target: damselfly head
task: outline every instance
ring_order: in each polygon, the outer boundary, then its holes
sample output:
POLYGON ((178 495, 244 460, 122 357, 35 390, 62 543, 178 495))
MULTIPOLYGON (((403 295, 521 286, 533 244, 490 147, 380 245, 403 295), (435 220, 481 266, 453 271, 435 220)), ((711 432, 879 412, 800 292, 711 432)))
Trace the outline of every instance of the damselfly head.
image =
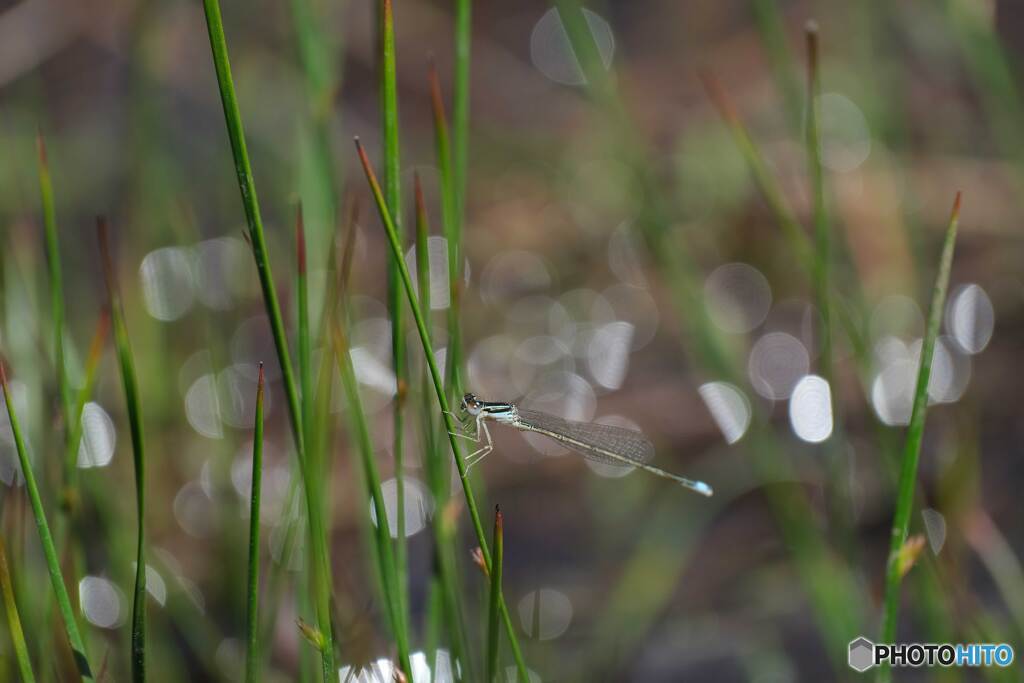
POLYGON ((463 398, 460 406, 462 410, 473 416, 478 415, 483 407, 483 403, 472 393, 466 393, 463 398))

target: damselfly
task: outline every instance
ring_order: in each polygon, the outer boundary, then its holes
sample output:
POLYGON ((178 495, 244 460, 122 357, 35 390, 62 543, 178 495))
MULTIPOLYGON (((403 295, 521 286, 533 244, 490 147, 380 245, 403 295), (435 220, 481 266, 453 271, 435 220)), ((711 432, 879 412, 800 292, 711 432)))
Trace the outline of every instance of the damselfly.
POLYGON ((461 400, 459 420, 465 430, 475 424, 475 433, 462 432, 454 434, 483 445, 465 459, 467 469, 487 456, 494 448, 487 424, 488 420, 511 426, 522 431, 537 433, 555 440, 566 447, 598 462, 632 466, 675 482, 702 495, 711 496, 714 491, 706 482, 686 479, 646 463, 654 454, 654 446, 641 432, 617 426, 568 420, 538 411, 521 408, 512 403, 482 401, 469 392, 461 400))

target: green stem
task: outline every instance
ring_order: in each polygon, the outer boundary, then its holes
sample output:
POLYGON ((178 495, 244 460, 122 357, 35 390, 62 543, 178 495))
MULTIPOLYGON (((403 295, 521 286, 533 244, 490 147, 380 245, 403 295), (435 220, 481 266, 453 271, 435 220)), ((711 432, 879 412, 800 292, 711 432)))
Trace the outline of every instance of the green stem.
MULTIPOLYGON (((65 460, 65 466, 71 474, 73 482, 76 470, 78 453, 83 432, 82 417, 85 406, 93 395, 97 379, 97 373, 110 325, 110 316, 108 311, 102 311, 90 347, 85 367, 85 379, 76 397, 71 415, 71 426, 70 437, 66 445, 65 460)), ((75 492, 69 489, 65 492, 65 496, 74 496, 75 492)), ((70 499, 68 504, 73 506, 70 499)))
MULTIPOLYGON (((388 302, 392 328, 392 361, 396 379, 396 395, 393 404, 393 439, 392 448, 395 466, 396 496, 398 534, 395 540, 395 568, 398 584, 398 622, 395 627, 407 633, 407 545, 405 534, 404 419, 405 405, 408 389, 408 378, 401 287, 394 262, 388 259, 388 302)), ((388 208, 396 222, 396 228, 402 235, 398 106, 396 66, 395 58, 396 54, 392 0, 380 0, 380 89, 384 158, 383 186, 388 208)), ((408 658, 409 652, 399 652, 399 657, 404 663, 408 658)))
MULTIPOLYGON (((902 575, 899 559, 900 552, 908 536, 917 478, 917 471, 924 428, 932 357, 943 315, 954 250, 960 210, 961 194, 957 192, 946 233, 936 281, 933 291, 926 333, 922 343, 920 361, 910 422, 904 448, 887 568, 881 643, 890 643, 895 640, 902 575)), ((888 668, 879 673, 882 680, 888 680, 890 673, 888 668)))
POLYGON ((256 683, 259 679, 259 672, 261 657, 259 635, 259 616, 258 612, 259 592, 260 511, 264 420, 263 412, 264 394, 264 371, 262 361, 259 365, 254 427, 252 461, 252 476, 250 506, 248 567, 247 584, 247 640, 246 679, 247 683, 256 683))
MULTIPOLYGON (((412 672, 409 650, 408 635, 400 614, 401 598, 390 532, 387 508, 383 499, 380 476, 377 467, 369 427, 359 394, 358 385, 347 342, 343 335, 341 326, 336 324, 333 328, 333 344, 350 415, 350 426, 355 434, 357 447, 361 457, 366 487, 370 495, 376 519, 375 536, 383 588, 389 616, 399 652, 400 665, 403 671, 412 672)), ((405 512, 400 507, 397 514, 401 515, 405 512)))
POLYGON ((460 224, 462 218, 458 215, 455 179, 453 175, 449 134, 438 75, 435 64, 431 62, 429 76, 435 135, 435 152, 440 176, 442 225, 447 245, 450 300, 447 311, 448 343, 446 358, 446 385, 448 396, 452 399, 457 396, 461 386, 460 370, 462 360, 460 318, 462 249, 460 224))
MULTIPOLYGON (((51 310, 54 338, 54 362, 58 379, 58 390, 66 439, 70 438, 72 414, 71 391, 68 379, 64 348, 65 329, 64 314, 64 301, 59 244, 52 183, 44 140, 41 133, 37 135, 38 167, 39 182, 44 223, 44 231, 51 301, 51 310)), ((65 470, 65 478, 69 476, 65 470)))
POLYGON ((493 557, 490 574, 490 587, 488 621, 487 678, 488 683, 493 683, 497 675, 499 654, 499 614, 502 597, 503 534, 503 515, 496 505, 493 538, 493 557))
POLYGON ((7 617, 12 643, 15 653, 21 678, 24 683, 34 683, 35 679, 16 603, 9 569, 6 557, 6 548, 2 537, 0 537, 0 588, 7 617))
MULTIPOLYGON (((466 671, 471 670, 469 662, 463 658, 468 652, 460 602, 461 592, 458 585, 454 563, 451 559, 453 555, 454 527, 443 515, 434 515, 434 547, 436 559, 436 568, 439 579, 437 587, 441 595, 441 605, 450 641, 450 648, 453 660, 460 662, 466 671)), ((437 506, 442 509, 450 497, 450 480, 448 462, 437 438, 436 419, 432 406, 429 371, 424 367, 421 377, 421 397, 423 404, 424 435, 428 481, 437 506)), ((431 311, 430 270, 428 243, 430 228, 420 178, 416 173, 415 180, 416 229, 416 243, 415 247, 420 309, 424 311, 431 311)), ((448 377, 448 390, 451 391, 451 373, 448 377)), ((446 361, 450 365, 456 361, 449 356, 446 361)))
MULTIPOLYGON (((491 556, 459 444, 456 437, 457 431, 444 390, 443 381, 439 372, 425 320, 417 301, 411 278, 402 256, 402 249, 393 220, 388 210, 379 184, 365 151, 356 138, 357 150, 386 232, 391 251, 398 268, 415 321, 449 438, 454 460, 463 486, 467 508, 486 568, 490 571, 491 556)), ((527 671, 507 606, 502 599, 500 607, 517 667, 518 676, 521 683, 530 683, 527 671)))
POLYGON ((145 552, 145 455, 140 398, 131 348, 118 286, 109 247, 106 219, 100 216, 97 220, 98 235, 108 296, 108 301, 128 414, 133 451, 135 477, 137 520, 136 570, 133 600, 131 638, 131 667, 133 680, 139 683, 146 680, 146 575, 145 552))
POLYGON ((219 4, 218 0, 203 0, 205 14, 213 59, 237 176, 254 256, 284 384, 289 410, 291 429, 305 489, 310 537, 312 545, 315 600, 318 625, 328 641, 322 652, 322 660, 325 683, 333 682, 337 672, 334 663, 334 642, 330 621, 330 564, 322 517, 315 493, 316 487, 315 474, 307 463, 299 397, 287 343, 282 316, 268 258, 266 242, 240 111, 237 102, 219 4))
POLYGON ((54 544, 39 491, 23 439, 7 380, 5 364, 0 360, 0 382, 15 444, 26 487, 55 596, 69 642, 71 646, 76 666, 82 680, 92 680, 92 674, 87 660, 85 647, 73 614, 71 603, 63 578, 54 544))
POLYGON ((471 42, 471 0, 455 0, 456 7, 455 26, 455 64, 453 90, 452 176, 454 192, 455 226, 456 243, 461 244, 465 218, 465 208, 468 179, 468 142, 469 133, 471 42))

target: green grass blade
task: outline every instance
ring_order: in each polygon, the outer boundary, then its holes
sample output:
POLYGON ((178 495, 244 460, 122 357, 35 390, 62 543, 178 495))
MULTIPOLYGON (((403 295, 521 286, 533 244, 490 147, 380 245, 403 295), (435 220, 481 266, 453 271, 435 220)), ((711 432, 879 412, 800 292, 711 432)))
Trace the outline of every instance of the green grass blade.
POLYGON ((455 205, 455 233, 458 244, 461 240, 465 218, 465 202, 468 180, 468 160, 470 93, 471 37, 471 8, 472 0, 455 0, 455 63, 453 87, 452 175, 455 205))
MULTIPOLYGON (((434 516, 434 538, 436 558, 435 568, 439 579, 436 586, 440 596, 440 604, 446 628, 450 639, 449 644, 453 661, 459 661, 466 672, 472 669, 466 658, 469 653, 462 615, 461 596, 453 560, 454 527, 443 513, 434 516)), ((421 379, 421 390, 428 483, 437 506, 443 509, 450 498, 450 466, 438 439, 436 414, 433 408, 429 370, 424 368, 421 379)), ((420 177, 416 173, 415 180, 416 227, 416 243, 415 247, 420 310, 431 311, 431 302, 428 242, 430 229, 420 177)), ((447 373, 447 389, 451 391, 452 373, 447 373)), ((450 366, 456 361, 449 355, 446 361, 450 366)), ((452 347, 449 337, 449 354, 452 347)))
POLYGON ((805 29, 807 52, 806 130, 805 143, 813 206, 814 246, 812 277, 815 304, 820 317, 818 329, 819 341, 818 372, 830 386, 830 405, 834 428, 825 444, 829 515, 835 522, 839 538, 850 564, 856 563, 858 546, 849 512, 852 508, 847 473, 847 455, 844 448, 843 423, 841 408, 838 398, 841 392, 836 380, 833 341, 833 301, 835 289, 832 279, 833 250, 822 156, 819 104, 820 94, 818 25, 810 20, 805 29))
POLYGON ((256 683, 259 679, 259 672, 261 657, 259 635, 259 615, 258 604, 259 600, 260 534, 260 514, 264 418, 263 413, 264 391, 264 371, 262 361, 259 366, 255 413, 252 460, 252 474, 249 531, 249 544, 247 586, 247 613, 246 618, 247 628, 246 683, 256 683))
MULTIPOLYGON (((65 309, 58 235, 52 183, 44 139, 40 132, 37 136, 38 171, 43 217, 45 242, 51 302, 51 312, 54 340, 54 365, 57 373, 59 398, 66 439, 70 438, 72 419, 71 389, 69 384, 64 350, 65 332, 65 309)), ((65 471, 65 478, 69 474, 65 471)))
POLYGON ((446 385, 449 397, 452 401, 461 392, 461 382, 462 346, 460 320, 462 247, 461 242, 460 218, 457 214, 456 184, 453 177, 449 133, 439 78, 435 64, 431 61, 429 72, 429 80, 434 124, 435 154, 440 177, 442 226, 447 245, 450 299, 447 315, 448 341, 446 363, 446 385))
POLYGON ((419 173, 415 172, 414 178, 415 213, 416 217, 415 248, 415 253, 417 269, 417 282, 419 293, 419 304, 422 311, 431 311, 430 283, 431 275, 428 247, 429 231, 429 222, 419 173))
MULTIPOLYGON (((833 383, 832 361, 831 297, 830 292, 831 240, 825 193, 819 125, 818 98, 820 93, 817 25, 809 21, 806 33, 808 52, 806 111, 806 146, 813 201, 813 217, 815 242, 813 276, 816 303, 821 317, 821 354, 822 372, 826 380, 833 383)), ((837 394, 833 385, 832 396, 837 394)))
POLYGON ((746 163, 750 174, 772 213, 776 218, 797 259, 808 273, 813 273, 814 258, 811 245, 807 235, 786 203, 781 187, 774 176, 769 170, 767 164, 729 97, 719 81, 709 69, 702 69, 699 74, 704 88, 730 133, 737 148, 746 163))
MULTIPOLYGON (((404 415, 409 382, 405 345, 405 333, 401 285, 394 259, 388 259, 388 312, 391 320, 392 342, 392 361, 398 390, 393 405, 393 440, 392 447, 395 469, 398 534, 395 540, 395 565, 399 591, 398 616, 400 621, 396 626, 404 632, 408 631, 407 602, 407 541, 405 536, 404 415)), ((382 121, 384 160, 383 186, 385 199, 398 231, 402 236, 398 107, 393 8, 392 0, 380 0, 379 30, 380 60, 380 101, 382 121)), ((408 673, 409 652, 399 648, 399 658, 408 673)))
POLYGON ((214 64, 251 244, 284 384, 289 411, 291 428, 305 488, 313 557, 315 601, 318 623, 328 642, 322 653, 322 664, 326 683, 337 677, 334 662, 334 640, 330 620, 330 564, 322 517, 315 495, 316 485, 311 469, 307 463, 298 391, 291 361, 280 307, 272 275, 255 185, 245 139, 244 129, 237 101, 219 4, 218 0, 204 0, 204 9, 214 64))
MULTIPOLYGON (((472 14, 472 0, 455 0, 453 107, 451 141, 444 143, 444 154, 448 167, 447 175, 442 166, 442 180, 445 184, 443 203, 446 215, 445 234, 448 241, 451 298, 448 321, 449 335, 446 365, 448 389, 453 400, 460 395, 462 384, 463 345, 460 325, 463 236, 466 218, 466 199, 468 188, 468 167, 472 14)), ((448 136, 438 80, 435 73, 433 93, 436 128, 448 136)), ((439 139, 439 160, 441 155, 439 139)))
MULTIPOLYGON (((894 642, 898 615, 902 575, 899 560, 900 552, 908 536, 910 519, 913 506, 921 444, 923 436, 932 357, 943 315, 952 262, 962 196, 958 193, 955 200, 946 232, 936 280, 933 290, 926 332, 923 342, 911 416, 904 448, 892 533, 890 550, 886 572, 886 582, 881 643, 894 642)), ((881 675, 888 677, 888 670, 881 675)))
POLYGON ((34 683, 35 679, 19 615, 8 565, 6 547, 2 536, 0 536, 0 586, 12 642, 19 670, 23 683, 34 683))
POLYGON ((70 599, 63 578, 58 558, 40 494, 27 452, 9 388, 6 373, 5 363, 0 360, 0 381, 17 453, 25 480, 26 488, 55 596, 79 674, 83 680, 92 680, 91 670, 87 660, 85 648, 74 616, 70 599))
MULTIPOLYGON (((358 214, 358 206, 352 202, 340 260, 333 283, 333 298, 338 302, 329 309, 329 328, 330 342, 337 362, 348 409, 349 427, 361 460, 366 489, 376 517, 374 540, 387 614, 399 653, 400 669, 411 673, 411 661, 400 654, 409 652, 409 637, 401 613, 401 595, 386 506, 384 502, 369 424, 362 402, 347 339, 343 331, 347 328, 349 281, 354 253, 358 214)), ((397 514, 402 515, 405 511, 399 506, 397 514)))
MULTIPOLYGON (((340 87, 338 73, 342 67, 340 60, 344 53, 337 48, 339 32, 329 33, 331 27, 325 23, 310 0, 292 0, 290 4, 292 21, 300 60, 305 78, 307 110, 310 128, 310 143, 316 175, 314 181, 318 183, 316 199, 321 199, 326 210, 327 225, 333 227, 337 219, 339 179, 333 156, 332 133, 331 129, 335 98, 340 87)), ((312 239, 315 244, 324 244, 320 239, 312 239)))
MULTIPOLYGON (((409 653, 408 635, 404 628, 401 614, 401 599, 387 510, 381 490, 381 480, 377 466, 368 422, 363 408, 348 346, 340 325, 334 325, 332 341, 350 416, 350 425, 355 436, 357 449, 360 455, 366 485, 373 507, 376 519, 374 539, 380 567, 382 585, 389 618, 399 652, 400 666, 404 672, 411 672, 412 668, 407 654, 403 657, 401 653, 409 653)), ((399 516, 404 512, 398 508, 399 516)))
MULTIPOLYGON (((491 557, 477 506, 456 435, 457 431, 444 390, 443 381, 439 372, 425 319, 417 301, 411 278, 402 256, 402 249, 393 220, 387 208, 381 189, 369 160, 360 142, 356 139, 357 150, 388 238, 389 247, 398 266, 408 301, 411 307, 443 418, 455 462, 463 487, 467 507, 485 566, 489 569, 491 565, 491 557)), ((517 673, 521 683, 530 683, 526 667, 507 606, 502 599, 500 607, 517 667, 517 673)))
POLYGON ((498 506, 496 506, 493 536, 493 553, 490 574, 490 585, 488 619, 487 658, 487 682, 493 682, 497 676, 500 645, 499 640, 500 627, 499 622, 500 605, 502 601, 503 531, 503 516, 498 506))
POLYGON ((301 404, 302 428, 305 435, 305 443, 310 443, 313 402, 313 387, 311 358, 311 345, 309 321, 307 262, 305 231, 302 207, 300 203, 296 210, 296 219, 295 230, 297 265, 296 274, 299 378, 301 395, 301 404))
MULTIPOLYGON (((77 458, 83 431, 82 416, 86 404, 94 393, 99 365, 109 332, 110 324, 109 311, 103 310, 100 315, 88 354, 85 366, 85 380, 75 399, 71 416, 71 432, 67 443, 64 462, 73 482, 77 470, 77 458)), ((76 492, 72 487, 64 491, 64 505, 72 512, 77 504, 76 492)))
POLYGON ((145 453, 140 399, 133 358, 118 286, 109 247, 106 219, 100 217, 97 221, 98 236, 116 348, 128 413, 133 452, 136 494, 137 526, 136 571, 132 613, 131 642, 131 668, 133 680, 139 682, 146 680, 146 578, 144 522, 145 518, 145 453))
POLYGON ((240 190, 251 242, 267 312, 284 381, 290 414, 293 436, 300 458, 304 456, 300 403, 286 338, 281 310, 272 276, 257 195, 246 143, 244 130, 235 92, 219 4, 218 0, 204 0, 204 5, 212 53, 240 190))
POLYGON ((799 105, 800 91, 798 80, 795 76, 795 59, 787 41, 786 30, 783 13, 775 0, 752 0, 751 7, 757 28, 766 49, 772 73, 778 88, 783 95, 782 99, 791 127, 797 131, 802 123, 799 105))

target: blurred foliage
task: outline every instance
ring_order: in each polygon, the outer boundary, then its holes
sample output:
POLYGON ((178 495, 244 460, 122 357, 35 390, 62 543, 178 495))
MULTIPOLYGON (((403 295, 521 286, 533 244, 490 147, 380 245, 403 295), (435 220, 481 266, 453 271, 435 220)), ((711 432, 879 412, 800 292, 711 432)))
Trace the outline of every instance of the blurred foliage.
MULTIPOLYGON (((128 679, 137 527, 130 424, 113 347, 102 333, 106 302, 93 216, 107 214, 146 434, 147 668, 154 680, 241 680, 245 666, 247 541, 257 362, 267 363, 259 610, 263 681, 320 679, 318 613, 303 481, 317 489, 331 568, 331 622, 337 666, 350 674, 397 659, 395 628, 408 629, 412 680, 445 680, 455 652, 469 681, 489 667, 489 583, 470 555, 484 537, 472 525, 404 291, 401 329, 387 310, 389 247, 349 138, 357 134, 380 171, 392 160, 390 203, 406 217, 402 246, 424 319, 448 400, 467 390, 492 400, 523 401, 581 419, 629 420, 657 445, 656 465, 712 483, 717 495, 706 501, 656 479, 552 454, 546 445, 495 427, 496 451, 466 477, 481 510, 500 502, 504 523, 501 589, 527 667, 542 680, 845 680, 848 640, 877 636, 900 465, 925 323, 953 194, 965 196, 937 350, 908 533, 925 541, 905 575, 897 639, 1007 642, 1024 648, 1024 524, 1017 513, 1024 431, 1016 357, 1024 335, 1024 243, 1019 232, 1024 139, 1020 126, 1024 14, 1011 1, 951 0, 892 4, 800 1, 476 3, 394 3, 396 101, 381 100, 380 2, 223 3, 224 28, 288 346, 310 348, 301 391, 317 408, 303 416, 319 470, 302 472, 294 452, 289 402, 254 263, 200 4, 129 1, 101 6, 28 0, 0 4, 0 351, 89 662, 100 681, 128 679), (804 24, 819 24, 821 202, 830 249, 815 251, 814 156, 807 156, 804 24), (47 242, 36 150, 37 130, 46 138, 57 240, 47 242), (304 207, 308 268, 300 298, 293 225, 296 202, 304 207), (830 395, 806 404, 789 397, 806 374, 827 376, 830 395), (698 72, 712 73, 737 118, 731 123, 701 85, 698 72), (414 174, 422 180, 424 229, 413 249, 414 174), (409 364, 396 399, 392 328, 409 364), (822 296, 831 307, 831 351, 821 343, 822 296), (806 421, 820 429, 828 417, 825 442, 804 440, 806 421), (309 334, 300 334, 298 301, 306 300, 309 334), (386 144, 381 122, 390 111, 396 138, 386 144), (430 59, 436 64, 439 96, 431 102, 430 59), (362 204, 353 233, 339 226, 362 204)), ((16 614, 0 634, 0 678, 16 679, 25 663, 6 627, 19 619, 37 680, 65 680, 74 670, 7 419, 0 416, 0 523, 16 614)), ((513 651, 501 640, 498 668, 514 681, 513 651)), ((952 668, 927 673, 927 680, 975 680, 952 668)), ((982 672, 993 680, 1021 680, 1018 669, 982 672)))

